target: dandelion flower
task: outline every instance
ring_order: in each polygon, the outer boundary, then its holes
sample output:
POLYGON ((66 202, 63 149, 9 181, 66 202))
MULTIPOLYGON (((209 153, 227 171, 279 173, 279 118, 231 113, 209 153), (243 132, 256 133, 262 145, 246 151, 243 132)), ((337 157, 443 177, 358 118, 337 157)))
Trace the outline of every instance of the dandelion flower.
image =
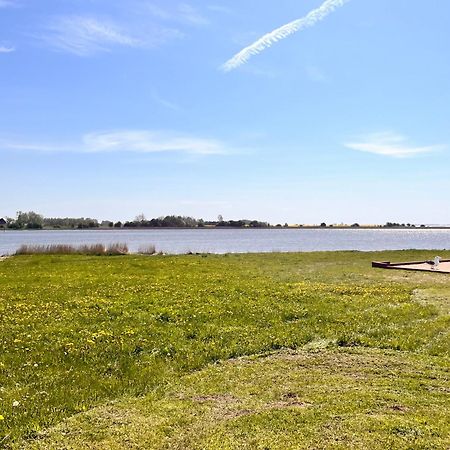
POLYGON ((0 421, 3 421, 4 420, 4 416, 2 415, 0 415, 0 421))

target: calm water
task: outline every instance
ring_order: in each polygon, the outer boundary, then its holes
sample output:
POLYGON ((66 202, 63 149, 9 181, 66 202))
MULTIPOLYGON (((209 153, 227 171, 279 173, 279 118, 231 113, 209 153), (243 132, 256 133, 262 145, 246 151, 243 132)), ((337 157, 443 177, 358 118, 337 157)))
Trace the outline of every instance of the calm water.
POLYGON ((22 244, 78 244, 123 242, 128 244, 130 251, 135 252, 143 245, 154 244, 157 250, 169 253, 201 252, 220 253, 243 252, 268 252, 277 251, 284 252, 307 251, 356 250, 365 251, 415 249, 450 249, 450 230, 396 230, 376 229, 372 230, 352 229, 249 229, 163 230, 85 230, 63 231, 0 231, 0 255, 13 253, 22 244))

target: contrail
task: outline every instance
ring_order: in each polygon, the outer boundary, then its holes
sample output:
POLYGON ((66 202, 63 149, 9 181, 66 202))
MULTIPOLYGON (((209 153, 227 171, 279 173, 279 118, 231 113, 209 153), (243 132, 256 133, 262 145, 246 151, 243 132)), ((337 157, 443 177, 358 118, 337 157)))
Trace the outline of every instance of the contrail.
POLYGON ((336 9, 343 6, 350 0, 326 0, 320 7, 310 12, 304 17, 291 22, 265 35, 249 46, 245 48, 220 67, 227 73, 246 63, 252 56, 257 55, 277 42, 289 36, 306 28, 314 26, 318 22, 322 20, 336 9))

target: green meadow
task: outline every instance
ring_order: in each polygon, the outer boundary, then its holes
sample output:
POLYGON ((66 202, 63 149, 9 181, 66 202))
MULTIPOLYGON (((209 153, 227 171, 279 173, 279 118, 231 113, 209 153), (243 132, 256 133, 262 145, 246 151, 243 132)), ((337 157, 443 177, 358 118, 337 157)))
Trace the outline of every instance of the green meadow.
MULTIPOLYGON (((435 252, 407 251, 376 253, 345 252, 225 255, 141 256, 25 255, 0 261, 0 448, 55 449, 278 449, 321 448, 383 449, 388 448, 450 448, 450 363, 450 275, 371 269, 372 259, 396 261, 430 259, 435 252)), ((450 252, 440 252, 440 256, 450 258, 450 252)))

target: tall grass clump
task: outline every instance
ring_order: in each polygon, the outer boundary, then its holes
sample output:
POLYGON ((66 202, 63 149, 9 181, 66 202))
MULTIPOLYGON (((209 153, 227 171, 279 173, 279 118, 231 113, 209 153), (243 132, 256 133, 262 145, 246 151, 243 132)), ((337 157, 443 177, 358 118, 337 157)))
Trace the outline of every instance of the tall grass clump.
POLYGON ((107 246, 98 243, 96 244, 88 244, 77 246, 62 244, 38 245, 32 245, 24 244, 19 247, 15 253, 17 255, 41 255, 45 254, 58 255, 69 255, 73 254, 99 256, 107 256, 124 255, 128 254, 128 246, 124 243, 112 243, 107 246))
POLYGON ((15 254, 18 255, 48 254, 76 254, 76 248, 71 245, 58 244, 46 245, 33 245, 23 244, 16 250, 15 254))
POLYGON ((152 255, 156 254, 156 249, 155 245, 151 244, 147 244, 149 245, 143 245, 139 247, 138 252, 139 254, 148 255, 152 255))
POLYGON ((111 245, 110 243, 106 249, 105 254, 111 256, 116 256, 124 255, 128 254, 129 250, 128 247, 126 243, 112 243, 111 245))

